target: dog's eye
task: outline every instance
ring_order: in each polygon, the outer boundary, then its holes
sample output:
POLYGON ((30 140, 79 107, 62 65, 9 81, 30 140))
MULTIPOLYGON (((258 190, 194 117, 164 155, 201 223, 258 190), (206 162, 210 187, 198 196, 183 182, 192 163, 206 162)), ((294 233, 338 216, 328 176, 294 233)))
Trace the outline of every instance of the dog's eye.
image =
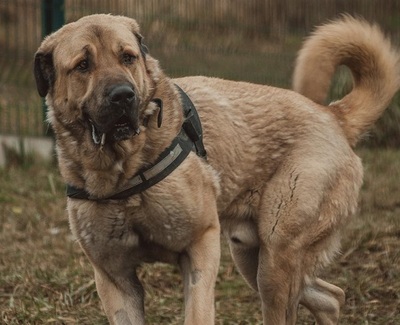
POLYGON ((129 53, 124 53, 122 57, 122 63, 125 65, 129 65, 133 64, 136 59, 136 56, 133 55, 129 53))
POLYGON ((77 68, 75 69, 81 72, 85 72, 88 71, 89 67, 89 61, 87 59, 83 59, 85 60, 80 61, 75 68, 77 68))

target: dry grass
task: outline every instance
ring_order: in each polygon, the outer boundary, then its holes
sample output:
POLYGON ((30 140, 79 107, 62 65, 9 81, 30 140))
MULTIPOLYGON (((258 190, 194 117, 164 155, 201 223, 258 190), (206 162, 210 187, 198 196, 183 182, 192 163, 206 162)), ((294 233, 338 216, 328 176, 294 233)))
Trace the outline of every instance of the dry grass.
MULTIPOLYGON (((11 167, 0 171, 0 324, 107 324, 96 292, 90 265, 78 246, 71 238, 65 208, 64 188, 55 167, 42 164, 36 164, 30 167, 11 167)), ((347 297, 341 320, 341 324, 400 324, 400 217, 400 188, 397 183, 400 178, 400 151, 386 150, 362 150, 360 153, 364 160, 366 175, 361 198, 360 212, 346 228, 342 255, 325 273, 325 278, 345 289, 347 297)), ((157 264, 142 267, 141 274, 146 290, 147 319, 149 324, 182 324, 182 287, 179 272, 175 267, 157 264)), ((225 247, 216 290, 217 324, 261 324, 261 318, 258 297, 244 283, 235 270, 225 247)), ((299 324, 311 324, 312 320, 306 310, 300 309, 299 324)))

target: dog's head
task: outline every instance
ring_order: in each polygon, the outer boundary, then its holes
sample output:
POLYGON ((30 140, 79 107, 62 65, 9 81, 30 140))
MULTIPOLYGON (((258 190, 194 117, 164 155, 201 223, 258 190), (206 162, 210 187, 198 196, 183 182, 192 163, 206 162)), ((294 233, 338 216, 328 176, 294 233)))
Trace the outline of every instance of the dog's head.
POLYGON ((140 122, 143 118, 144 110, 152 97, 160 71, 157 61, 147 55, 147 49, 143 44, 138 25, 135 20, 126 17, 107 15, 92 15, 66 25, 58 31, 47 37, 42 43, 35 56, 34 71, 38 92, 42 97, 46 97, 49 108, 49 120, 52 125, 59 123, 69 130, 79 130, 83 132, 89 132, 95 145, 126 140, 139 133, 140 122))

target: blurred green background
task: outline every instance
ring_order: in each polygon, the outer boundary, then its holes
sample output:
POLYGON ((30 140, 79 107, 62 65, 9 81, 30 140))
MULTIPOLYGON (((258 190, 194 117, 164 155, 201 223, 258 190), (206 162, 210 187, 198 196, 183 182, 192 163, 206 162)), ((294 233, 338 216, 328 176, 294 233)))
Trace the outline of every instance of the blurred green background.
MULTIPOLYGON (((295 55, 305 36, 310 34, 315 26, 345 13, 361 16, 372 22, 377 22, 398 46, 400 35, 400 0, 199 0, 8 0, 0 0, 0 134, 43 136, 48 128, 43 123, 42 102, 36 92, 32 72, 33 56, 44 34, 43 23, 50 19, 48 11, 43 10, 44 5, 53 6, 63 14, 65 22, 71 22, 91 13, 109 13, 125 15, 136 19, 139 23, 151 54, 159 60, 164 70, 172 77, 188 75, 205 75, 290 88, 295 55)), ((398 95, 365 142, 370 146, 394 147, 400 145, 400 99, 398 95)), ((344 69, 336 75, 329 100, 343 96, 351 87, 351 81, 344 69)))

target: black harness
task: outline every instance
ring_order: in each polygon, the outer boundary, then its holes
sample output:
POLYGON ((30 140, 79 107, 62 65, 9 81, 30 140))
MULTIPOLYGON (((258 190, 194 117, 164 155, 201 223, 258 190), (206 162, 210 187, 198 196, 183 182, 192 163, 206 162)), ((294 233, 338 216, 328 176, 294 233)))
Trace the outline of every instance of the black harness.
MULTIPOLYGON (((120 191, 107 197, 95 197, 91 195, 83 189, 77 188, 71 185, 67 184, 67 196, 76 199, 82 199, 99 201, 104 200, 121 200, 126 199, 133 195, 144 191, 164 179, 182 163, 192 150, 201 158, 206 159, 206 151, 203 144, 203 137, 200 119, 194 105, 186 93, 180 87, 176 85, 181 97, 183 106, 184 120, 181 129, 179 133, 172 142, 170 146, 162 152, 156 162, 152 165, 139 171, 135 176, 130 179, 126 187, 120 191)), ((161 110, 162 103, 159 99, 159 105, 161 110)))

